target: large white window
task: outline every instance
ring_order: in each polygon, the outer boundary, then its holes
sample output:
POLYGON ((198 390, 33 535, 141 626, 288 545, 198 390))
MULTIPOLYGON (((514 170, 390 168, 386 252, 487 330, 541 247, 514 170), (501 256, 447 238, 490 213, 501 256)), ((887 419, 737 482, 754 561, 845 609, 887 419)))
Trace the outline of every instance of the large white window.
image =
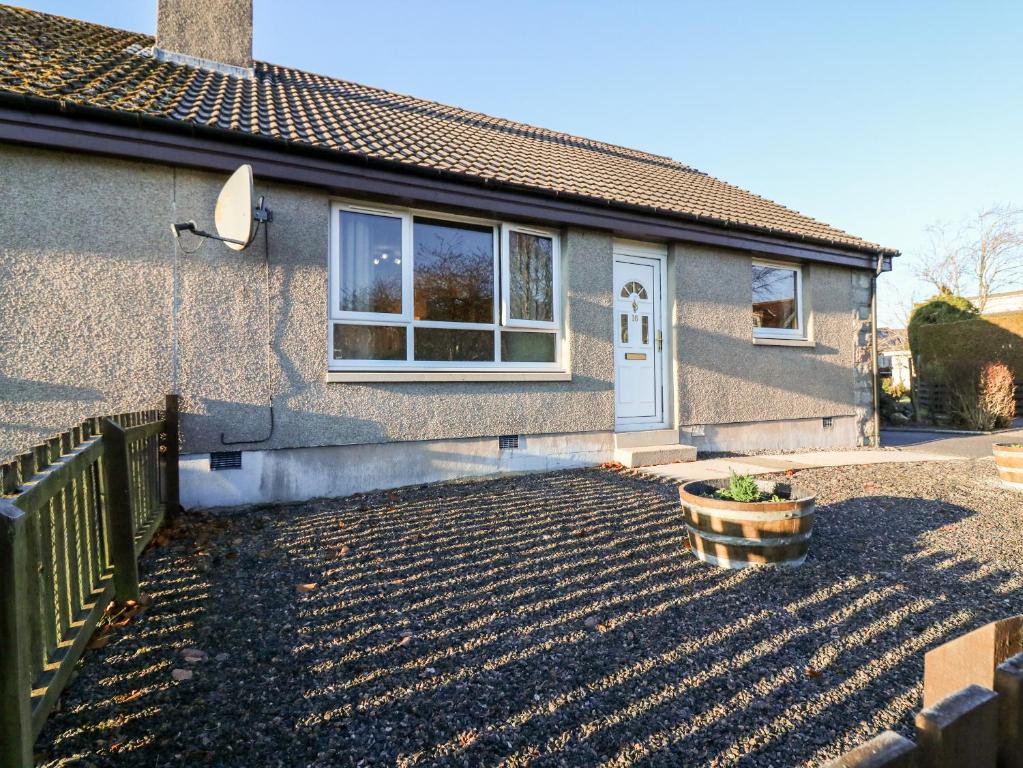
POLYGON ((798 265, 754 260, 752 267, 752 316, 754 337, 768 339, 805 339, 805 328, 802 292, 802 270, 798 265))
POLYGON ((549 231, 428 212, 335 204, 332 208, 330 269, 329 364, 333 371, 449 371, 490 369, 509 372, 561 370, 562 359, 559 236, 549 231))

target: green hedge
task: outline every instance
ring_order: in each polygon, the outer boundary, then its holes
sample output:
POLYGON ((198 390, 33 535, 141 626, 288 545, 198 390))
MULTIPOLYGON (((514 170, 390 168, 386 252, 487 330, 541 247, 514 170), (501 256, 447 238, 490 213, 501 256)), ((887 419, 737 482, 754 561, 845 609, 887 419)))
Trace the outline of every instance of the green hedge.
POLYGON ((912 351, 920 373, 924 378, 941 379, 948 369, 959 367, 965 363, 976 363, 978 367, 989 362, 1002 361, 1011 368, 1017 381, 1023 379, 1023 311, 996 315, 986 315, 963 321, 921 326, 915 329, 912 351))

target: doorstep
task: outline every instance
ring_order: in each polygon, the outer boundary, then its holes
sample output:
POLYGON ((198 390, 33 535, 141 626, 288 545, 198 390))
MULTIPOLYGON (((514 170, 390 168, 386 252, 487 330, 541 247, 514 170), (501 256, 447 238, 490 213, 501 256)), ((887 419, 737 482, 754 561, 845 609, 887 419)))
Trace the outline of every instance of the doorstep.
POLYGON ((673 429, 661 429, 644 431, 616 433, 614 437, 615 446, 614 459, 627 468, 635 468, 655 465, 674 464, 695 461, 698 449, 690 445, 680 444, 678 431, 673 429))

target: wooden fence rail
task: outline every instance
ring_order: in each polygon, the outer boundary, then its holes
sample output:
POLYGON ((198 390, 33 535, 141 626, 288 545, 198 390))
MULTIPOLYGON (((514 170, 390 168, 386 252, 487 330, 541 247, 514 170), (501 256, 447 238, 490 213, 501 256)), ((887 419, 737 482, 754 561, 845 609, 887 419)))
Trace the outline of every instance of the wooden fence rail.
POLYGON ((177 396, 167 395, 164 412, 153 410, 89 419, 0 467, 0 768, 28 768, 33 765, 32 746, 111 599, 120 602, 139 598, 137 559, 162 522, 167 511, 179 508, 177 396))

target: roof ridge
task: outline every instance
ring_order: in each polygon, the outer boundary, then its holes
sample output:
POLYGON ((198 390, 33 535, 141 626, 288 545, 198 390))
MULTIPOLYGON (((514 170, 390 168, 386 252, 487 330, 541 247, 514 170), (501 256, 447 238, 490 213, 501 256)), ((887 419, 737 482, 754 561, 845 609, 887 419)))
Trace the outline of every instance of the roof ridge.
MULTIPOLYGON (((707 174, 669 156, 653 153, 627 146, 581 136, 520 121, 460 107, 338 77, 255 59, 257 76, 277 78, 275 70, 287 73, 296 73, 335 84, 374 92, 385 97, 392 97, 414 103, 418 111, 427 112, 427 106, 433 116, 453 117, 455 112, 465 123, 514 132, 520 135, 551 138, 578 148, 612 153, 635 160, 669 166, 687 172, 706 176, 707 174)), ((304 89, 317 87, 315 83, 297 82, 298 86, 304 89)), ((347 98, 364 98, 354 94, 346 94, 347 98)))

